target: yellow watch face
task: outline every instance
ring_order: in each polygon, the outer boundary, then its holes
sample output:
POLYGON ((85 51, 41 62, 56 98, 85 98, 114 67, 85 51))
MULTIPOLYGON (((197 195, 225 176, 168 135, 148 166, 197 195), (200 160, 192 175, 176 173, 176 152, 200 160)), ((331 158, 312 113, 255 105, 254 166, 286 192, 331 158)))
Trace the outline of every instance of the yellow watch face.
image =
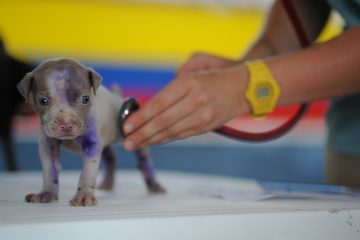
POLYGON ((271 97, 272 92, 271 89, 271 85, 265 82, 264 82, 257 84, 255 91, 255 97, 260 101, 268 101, 271 97))

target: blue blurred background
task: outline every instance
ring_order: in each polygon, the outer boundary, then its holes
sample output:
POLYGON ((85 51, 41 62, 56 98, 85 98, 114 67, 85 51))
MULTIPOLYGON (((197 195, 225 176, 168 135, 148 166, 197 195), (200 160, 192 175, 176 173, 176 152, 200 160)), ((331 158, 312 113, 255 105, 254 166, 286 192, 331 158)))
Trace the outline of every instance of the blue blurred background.
MULTIPOLYGON (((135 1, 117 0, 13 0, 0 2, 0 34, 5 44, 7 52, 13 56, 36 65, 39 61, 53 57, 73 57, 92 67, 102 75, 104 85, 109 86, 115 83, 120 84, 124 95, 137 97, 143 104, 174 78, 175 69, 194 52, 202 51, 238 59, 256 37, 262 26, 266 11, 272 1, 266 0, 251 1, 219 0, 139 0, 135 1)), ((313 104, 307 116, 290 134, 274 142, 257 144, 239 143, 211 133, 159 146, 152 147, 153 159, 158 169, 206 173, 269 180, 319 183, 323 181, 323 153, 326 130, 323 118, 327 106, 327 102, 318 102, 313 104)), ((17 161, 21 170, 41 170, 37 151, 38 123, 36 116, 16 116, 13 123, 16 143, 15 148, 17 161)), ((269 118, 261 122, 248 118, 240 119, 234 123, 237 127, 251 130, 266 129, 279 123, 292 112, 294 108, 286 108, 278 111, 269 118)), ((337 35, 340 31, 341 19, 334 14, 318 41, 323 41, 337 35)), ((116 148, 119 157, 118 168, 135 168, 135 163, 133 154, 124 151, 120 145, 116 148)), ((83 163, 78 156, 63 151, 62 156, 63 169, 80 169, 83 163)), ((0 170, 4 172, 3 149, 0 149, 0 170)))

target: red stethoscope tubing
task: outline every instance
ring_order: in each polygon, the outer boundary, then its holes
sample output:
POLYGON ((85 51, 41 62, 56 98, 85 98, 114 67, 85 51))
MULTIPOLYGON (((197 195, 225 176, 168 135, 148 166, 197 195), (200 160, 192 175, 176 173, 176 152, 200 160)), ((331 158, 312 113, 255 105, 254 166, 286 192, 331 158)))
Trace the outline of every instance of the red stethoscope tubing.
MULTIPOLYGON (((244 131, 227 126, 223 126, 213 131, 219 134, 236 140, 252 142, 260 142, 273 140, 282 136, 292 129, 303 116, 308 108, 309 104, 304 103, 306 104, 302 104, 295 114, 287 120, 287 121, 276 128, 268 131, 262 132, 257 133, 244 131)), ((304 48, 310 45, 310 42, 301 23, 301 22, 291 1, 292 0, 282 0, 282 3, 290 21, 296 33, 298 39, 302 48, 304 48)))

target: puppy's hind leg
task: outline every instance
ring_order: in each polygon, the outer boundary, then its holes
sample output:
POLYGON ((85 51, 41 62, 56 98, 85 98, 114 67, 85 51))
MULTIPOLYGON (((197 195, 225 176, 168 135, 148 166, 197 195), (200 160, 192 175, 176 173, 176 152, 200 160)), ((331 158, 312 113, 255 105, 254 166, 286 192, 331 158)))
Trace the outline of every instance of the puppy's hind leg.
POLYGON ((165 193, 165 189, 157 182, 153 165, 151 160, 149 148, 143 148, 141 149, 136 151, 135 153, 137 157, 138 165, 137 164, 138 169, 142 172, 147 188, 150 193, 165 193))
POLYGON ((102 153, 102 158, 104 165, 105 170, 104 168, 105 173, 104 174, 104 178, 99 186, 99 189, 106 190, 112 190, 114 185, 115 174, 116 166, 116 155, 112 147, 110 145, 105 147, 102 153))

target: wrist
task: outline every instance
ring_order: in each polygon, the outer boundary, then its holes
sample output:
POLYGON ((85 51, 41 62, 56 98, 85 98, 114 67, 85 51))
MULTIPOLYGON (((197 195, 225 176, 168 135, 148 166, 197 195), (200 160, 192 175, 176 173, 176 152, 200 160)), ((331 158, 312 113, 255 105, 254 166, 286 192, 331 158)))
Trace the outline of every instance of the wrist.
POLYGON ((235 89, 235 98, 236 106, 237 106, 233 117, 236 117, 241 115, 250 113, 251 111, 251 107, 247 100, 246 101, 245 93, 247 88, 248 82, 248 72, 246 68, 243 64, 238 64, 240 65, 237 65, 227 69, 228 75, 229 73, 229 77, 233 82, 229 85, 234 91, 235 89))

